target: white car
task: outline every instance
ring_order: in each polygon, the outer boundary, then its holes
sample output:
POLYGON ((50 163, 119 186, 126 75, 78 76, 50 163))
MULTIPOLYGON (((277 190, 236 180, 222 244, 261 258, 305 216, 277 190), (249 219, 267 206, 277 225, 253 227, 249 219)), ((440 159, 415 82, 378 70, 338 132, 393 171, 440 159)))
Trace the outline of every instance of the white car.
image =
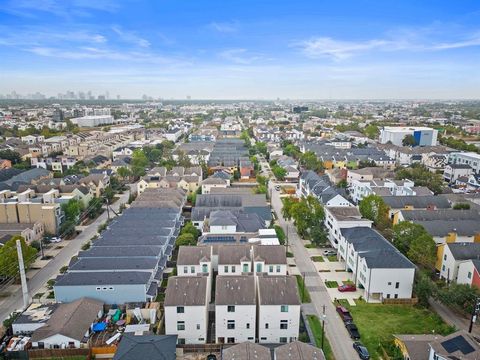
POLYGON ((59 237, 52 237, 50 240, 51 243, 59 243, 63 240, 59 237))

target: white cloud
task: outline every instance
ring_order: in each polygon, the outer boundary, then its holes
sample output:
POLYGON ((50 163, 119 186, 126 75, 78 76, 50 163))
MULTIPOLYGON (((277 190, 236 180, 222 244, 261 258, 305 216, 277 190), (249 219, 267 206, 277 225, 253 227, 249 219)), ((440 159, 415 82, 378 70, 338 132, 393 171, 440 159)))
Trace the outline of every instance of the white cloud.
POLYGON ((219 22, 213 22, 207 25, 207 27, 217 32, 222 33, 233 33, 238 31, 238 25, 237 23, 219 22))
POLYGON ((236 48, 234 49, 228 49, 220 52, 219 55, 222 58, 237 64, 247 65, 252 63, 258 60, 262 59, 262 57, 258 55, 250 55, 246 49, 240 48, 236 48))
POLYGON ((112 26, 112 30, 119 36, 121 40, 128 43, 133 44, 140 47, 147 48, 151 45, 149 41, 137 35, 136 33, 123 30, 123 29, 118 26, 112 26))
POLYGON ((455 38, 453 34, 438 34, 427 36, 426 31, 420 29, 416 32, 412 29, 408 31, 403 30, 399 33, 391 33, 386 37, 358 41, 340 40, 329 37, 318 37, 299 42, 294 43, 293 46, 299 48, 304 55, 311 58, 315 58, 328 57, 337 60, 343 60, 353 56, 374 51, 392 52, 393 51, 414 51, 418 52, 423 51, 438 51, 480 46, 480 32, 467 36, 463 34, 455 36, 458 38, 447 41, 442 41, 437 39, 442 37, 455 38))

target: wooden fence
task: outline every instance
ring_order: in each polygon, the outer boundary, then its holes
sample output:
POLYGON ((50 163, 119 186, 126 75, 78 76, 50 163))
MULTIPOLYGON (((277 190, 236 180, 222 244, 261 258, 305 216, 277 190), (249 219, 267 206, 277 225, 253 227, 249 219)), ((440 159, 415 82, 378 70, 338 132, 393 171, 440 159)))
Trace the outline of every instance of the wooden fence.
POLYGON ((221 350, 223 346, 223 344, 181 344, 177 345, 178 348, 182 348, 184 353, 194 353, 198 352, 203 353, 210 353, 221 352, 221 350))
POLYGON ((382 302, 384 304, 407 305, 416 305, 418 302, 418 298, 399 299, 389 298, 391 299, 383 299, 382 302))
POLYGON ((29 359, 42 358, 57 358, 79 356, 85 356, 85 359, 90 359, 90 349, 32 349, 28 351, 29 359))

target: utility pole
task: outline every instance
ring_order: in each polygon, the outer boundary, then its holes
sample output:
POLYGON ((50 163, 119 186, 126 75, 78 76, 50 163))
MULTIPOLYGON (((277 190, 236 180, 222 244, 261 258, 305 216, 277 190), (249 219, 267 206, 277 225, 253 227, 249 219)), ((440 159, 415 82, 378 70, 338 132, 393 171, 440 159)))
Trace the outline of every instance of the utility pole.
POLYGON ((478 314, 480 311, 480 297, 477 297, 475 301, 475 304, 472 311, 469 328, 469 333, 471 333, 473 328, 473 325, 477 318, 478 314))
POLYGON ((107 213, 108 221, 110 221, 110 216, 109 205, 109 201, 107 197, 105 197, 106 202, 107 206, 106 205, 107 213))
POLYGON ((18 257, 19 269, 21 280, 22 289, 23 297, 23 310, 27 309, 27 308, 29 304, 29 297, 27 284, 25 272, 24 262, 21 245, 21 241, 20 240, 16 240, 17 253, 18 257))
POLYGON ((287 232, 286 239, 286 253, 288 253, 289 239, 289 226, 287 223, 286 228, 287 232))
POLYGON ((42 238, 40 240, 40 247, 41 253, 41 257, 43 260, 45 256, 44 256, 43 241, 43 235, 42 238))
POLYGON ((302 288, 302 303, 304 302, 305 294, 306 287, 305 276, 305 272, 302 272, 303 287, 302 288))
POLYGON ((321 346, 322 352, 324 349, 324 340, 325 334, 326 312, 326 307, 327 306, 323 305, 322 323, 322 335, 321 346))

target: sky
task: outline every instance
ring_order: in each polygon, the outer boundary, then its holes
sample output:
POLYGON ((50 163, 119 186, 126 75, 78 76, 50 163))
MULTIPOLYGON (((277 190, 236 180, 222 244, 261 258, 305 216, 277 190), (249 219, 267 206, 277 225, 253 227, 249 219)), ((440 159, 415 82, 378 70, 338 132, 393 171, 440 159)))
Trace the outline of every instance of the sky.
POLYGON ((138 98, 144 94, 169 99, 260 99, 480 99, 480 2, 476 0, 381 0, 377 1, 287 0, 150 0, 0 0, 0 95, 14 91, 23 94, 39 92, 52 96, 65 91, 91 91, 96 94, 109 92, 111 97, 138 98))

